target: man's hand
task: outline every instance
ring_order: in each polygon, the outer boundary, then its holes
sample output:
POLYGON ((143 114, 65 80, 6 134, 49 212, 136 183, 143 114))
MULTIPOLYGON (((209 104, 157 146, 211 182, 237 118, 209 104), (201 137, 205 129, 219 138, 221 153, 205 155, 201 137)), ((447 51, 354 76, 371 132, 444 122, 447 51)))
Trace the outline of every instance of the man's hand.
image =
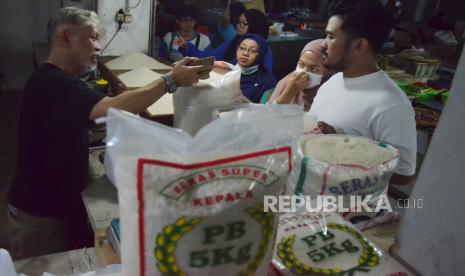
POLYGON ((180 86, 189 86, 199 81, 199 79, 208 79, 209 75, 208 73, 212 70, 212 66, 207 65, 189 66, 185 65, 195 59, 193 58, 187 57, 178 62, 174 63, 171 72, 169 73, 175 82, 180 86))
POLYGON ((337 133, 335 129, 335 128, 328 124, 322 121, 318 121, 318 127, 320 130, 322 134, 335 134, 337 133))

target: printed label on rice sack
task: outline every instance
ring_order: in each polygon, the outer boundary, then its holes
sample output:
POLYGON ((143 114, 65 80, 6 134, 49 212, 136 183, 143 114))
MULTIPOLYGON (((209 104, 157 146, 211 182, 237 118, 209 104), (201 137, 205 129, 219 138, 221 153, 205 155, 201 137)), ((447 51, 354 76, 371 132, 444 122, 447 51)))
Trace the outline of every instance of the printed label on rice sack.
POLYGON ((307 138, 301 142, 303 157, 299 170, 300 174, 293 174, 289 181, 290 187, 296 195, 308 195, 312 196, 323 195, 344 196, 344 201, 348 200, 348 195, 361 196, 362 199, 368 195, 374 196, 374 199, 385 192, 390 177, 398 162, 399 154, 397 150, 388 145, 380 144, 363 137, 357 137, 342 135, 318 135, 307 138))
POLYGON ((263 195, 278 195, 282 190, 291 168, 290 160, 291 148, 282 148, 275 150, 265 151, 206 162, 186 165, 169 163, 156 160, 139 160, 138 196, 140 200, 139 234, 140 260, 141 274, 172 275, 239 275, 266 274, 271 256, 273 239, 278 219, 272 212, 263 212, 263 195))
POLYGON ((384 254, 352 226, 345 222, 337 215, 333 213, 308 213, 296 215, 288 214, 281 216, 271 267, 273 272, 271 275, 389 275, 393 273, 406 273, 403 275, 409 275, 403 267, 384 254))
POLYGON ((389 180, 391 173, 386 171, 369 170, 361 167, 348 165, 324 165, 320 162, 310 157, 304 157, 300 169, 301 174, 295 188, 295 194, 325 195, 343 196, 350 195, 358 195, 363 198, 368 195, 378 195, 382 193, 386 187, 385 185, 389 180))

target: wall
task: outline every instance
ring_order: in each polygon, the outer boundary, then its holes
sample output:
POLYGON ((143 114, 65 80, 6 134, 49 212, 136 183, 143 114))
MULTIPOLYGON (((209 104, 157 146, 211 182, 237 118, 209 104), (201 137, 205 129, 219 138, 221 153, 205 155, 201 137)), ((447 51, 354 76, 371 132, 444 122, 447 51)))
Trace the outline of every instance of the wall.
POLYGON ((442 114, 439 124, 436 129, 420 172, 410 197, 416 199, 423 199, 423 209, 407 209, 401 221, 398 237, 400 247, 397 253, 423 275, 463 275, 463 262, 465 258, 465 222, 463 213, 465 194, 464 176, 465 166, 465 129, 463 121, 465 117, 465 94, 463 88, 465 84, 465 49, 461 57, 452 85, 448 101, 442 114))
MULTIPOLYGON (((33 70, 32 42, 41 41, 46 41, 46 25, 48 20, 62 4, 62 0, 43 0, 39 1, 27 0, 0 0, 0 71, 5 77, 9 87, 13 89, 20 89, 24 86, 25 82, 33 70)), ((104 54, 111 55, 118 55, 134 51, 147 52, 149 43, 150 7, 152 0, 140 0, 141 2, 137 8, 130 10, 133 17, 133 23, 124 26, 124 30, 117 35, 104 54)), ((117 10, 125 5, 125 0, 101 0, 97 1, 87 0, 80 1, 84 8, 90 9, 95 5, 98 9, 103 31, 102 44, 106 43, 116 30, 116 24, 114 18, 117 10)), ((129 0, 130 5, 135 5, 138 0, 129 0)))
MULTIPOLYGON (((103 55, 122 55, 130 52, 137 51, 148 53, 150 32, 150 21, 152 0, 130 0, 128 5, 134 6, 140 1, 139 6, 130 10, 130 14, 132 14, 132 23, 124 24, 122 30, 120 31, 102 54, 103 55)), ((97 6, 102 32, 101 41, 102 47, 107 44, 107 43, 116 32, 118 26, 115 20, 115 17, 118 10, 125 7, 125 0, 98 0, 98 4, 97 6)))
POLYGON ((465 6, 465 1, 461 0, 446 0, 448 1, 443 0, 440 5, 439 7, 439 11, 447 11, 446 14, 447 14, 447 18, 452 21, 459 20, 465 20, 465 12, 464 14, 465 6))
POLYGON ((26 80, 33 70, 32 49, 32 41, 46 41, 46 25, 48 20, 56 9, 60 7, 62 1, 58 0, 37 1, 25 0, 14 0, 14 1, 0 0, 0 72, 5 75, 7 83, 9 84, 10 88, 19 89, 23 87, 26 80))

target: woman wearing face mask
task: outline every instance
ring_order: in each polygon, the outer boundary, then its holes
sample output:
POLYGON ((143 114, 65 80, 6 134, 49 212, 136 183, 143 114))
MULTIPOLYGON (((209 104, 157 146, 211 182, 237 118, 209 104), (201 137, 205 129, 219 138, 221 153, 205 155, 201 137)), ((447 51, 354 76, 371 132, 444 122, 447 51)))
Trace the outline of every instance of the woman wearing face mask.
MULTIPOLYGON (((236 25, 236 34, 232 40, 223 42, 218 48, 202 50, 197 49, 192 43, 184 41, 180 42, 180 52, 185 56, 189 56, 202 58, 204 57, 215 56, 215 60, 221 60, 233 64, 237 64, 236 53, 236 45, 243 35, 248 34, 257 34, 265 39, 268 37, 269 25, 266 16, 258 10, 250 9, 241 14, 236 25)), ((264 65, 268 70, 272 71, 272 55, 271 50, 266 44, 267 50, 266 56, 264 58, 264 65)))
POLYGON ((309 110, 318 89, 322 83, 328 79, 327 72, 323 64, 323 52, 321 44, 324 39, 320 39, 309 42, 303 49, 295 70, 279 81, 271 97, 267 100, 265 94, 261 102, 265 102, 283 104, 295 104, 302 105, 305 111, 309 110))
POLYGON ((240 85, 241 90, 244 96, 254 103, 258 103, 265 92, 273 90, 276 84, 276 80, 272 73, 264 66, 264 59, 267 53, 268 48, 265 40, 260 36, 252 34, 248 34, 242 36, 236 45, 236 58, 238 62, 236 66, 241 70, 240 85))

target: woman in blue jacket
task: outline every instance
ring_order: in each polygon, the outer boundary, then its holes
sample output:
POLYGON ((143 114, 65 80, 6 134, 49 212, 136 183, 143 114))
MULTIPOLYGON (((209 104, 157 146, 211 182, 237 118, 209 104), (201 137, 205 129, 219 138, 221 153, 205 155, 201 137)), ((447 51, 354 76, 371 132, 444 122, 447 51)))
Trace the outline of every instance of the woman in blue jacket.
POLYGON ((259 103, 264 93, 271 91, 276 87, 276 80, 271 71, 266 68, 264 62, 268 51, 268 47, 265 40, 261 36, 253 34, 245 34, 247 35, 242 35, 236 44, 235 56, 237 61, 236 67, 241 70, 240 87, 243 95, 254 103, 259 103))

